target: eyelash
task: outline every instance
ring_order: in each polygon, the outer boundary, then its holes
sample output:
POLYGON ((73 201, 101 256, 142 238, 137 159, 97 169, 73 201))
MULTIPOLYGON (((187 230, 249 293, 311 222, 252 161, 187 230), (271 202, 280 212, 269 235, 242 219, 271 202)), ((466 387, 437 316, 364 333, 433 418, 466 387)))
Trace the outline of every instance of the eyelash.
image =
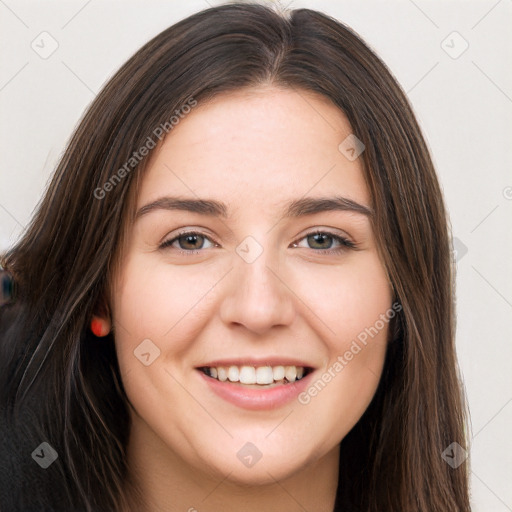
MULTIPOLYGON (((340 244, 340 247, 333 249, 311 249, 315 252, 319 252, 330 255, 339 255, 343 253, 348 249, 357 249, 357 245, 353 242, 339 235, 337 235, 328 231, 316 230, 306 234, 296 242, 294 244, 310 236, 319 235, 326 235, 332 238, 340 244)), ((211 240, 209 236, 197 231, 185 231, 180 233, 172 239, 165 241, 160 245, 160 249, 167 249, 171 247, 173 243, 183 237, 197 235, 206 238, 215 244, 215 241, 211 240)), ((203 250, 191 250, 175 249, 181 254, 188 256, 199 254, 203 250)))

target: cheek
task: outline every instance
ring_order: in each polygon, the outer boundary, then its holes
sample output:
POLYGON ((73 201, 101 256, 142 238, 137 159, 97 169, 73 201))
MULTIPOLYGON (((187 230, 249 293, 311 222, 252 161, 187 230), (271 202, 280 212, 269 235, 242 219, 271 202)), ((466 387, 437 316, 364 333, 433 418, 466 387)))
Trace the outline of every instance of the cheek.
MULTIPOLYGON (((307 287, 302 291, 303 296, 308 297, 308 304, 325 326, 325 338, 329 343, 331 350, 339 354, 344 352, 351 341, 359 337, 364 339, 364 332, 368 335, 368 331, 374 332, 373 327, 377 324, 377 331, 385 331, 389 322, 382 322, 381 317, 391 310, 391 286, 387 279, 385 270, 375 253, 355 254, 353 260, 338 266, 327 266, 311 275, 311 279, 303 280, 307 287)), ((378 343, 382 337, 373 336, 378 343)))
MULTIPOLYGON (((117 287, 113 310, 115 319, 118 324, 132 335, 160 337, 173 328, 178 321, 186 315, 202 291, 201 280, 190 272, 170 272, 168 267, 161 263, 152 263, 148 265, 143 254, 128 258, 123 268, 123 274, 117 287)), ((203 283, 205 276, 203 271, 203 283)))
POLYGON ((226 271, 216 268, 211 272, 202 265, 184 265, 174 270, 164 261, 148 262, 148 257, 143 252, 126 257, 116 289, 113 304, 113 317, 116 334, 116 343, 120 364, 124 362, 129 365, 137 364, 132 354, 143 341, 149 338, 161 351, 160 364, 165 359, 179 365, 184 352, 190 348, 191 342, 201 330, 208 317, 205 311, 209 303, 208 295, 226 271))
POLYGON ((143 253, 127 255, 118 279, 113 300, 112 314, 115 330, 116 350, 124 387, 129 398, 136 411, 151 424, 155 425, 160 423, 169 424, 176 421, 170 411, 162 407, 163 396, 176 409, 181 411, 182 420, 190 411, 189 396, 183 393, 177 381, 164 372, 172 367, 172 375, 180 367, 184 368, 186 364, 186 353, 203 324, 197 320, 204 317, 205 295, 219 279, 195 265, 184 266, 174 272, 166 262, 148 262, 148 256, 143 253))
POLYGON ((326 326, 324 339, 329 355, 329 361, 309 387, 299 398, 299 402, 309 410, 310 415, 325 425, 330 425, 332 436, 344 436, 361 417, 373 397, 379 382, 385 357, 390 320, 396 315, 392 307, 392 291, 384 268, 375 254, 358 255, 357 264, 323 269, 323 273, 316 273, 315 287, 310 287, 310 306, 326 326))

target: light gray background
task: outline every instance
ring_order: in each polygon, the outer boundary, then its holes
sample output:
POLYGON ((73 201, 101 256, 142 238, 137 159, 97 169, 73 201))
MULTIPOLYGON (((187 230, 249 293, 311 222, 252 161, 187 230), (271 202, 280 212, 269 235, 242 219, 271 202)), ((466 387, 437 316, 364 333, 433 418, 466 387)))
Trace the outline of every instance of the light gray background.
MULTIPOLYGON (((376 1, 317 1, 281 0, 280 5, 292 8, 307 7, 324 11, 355 29, 385 61, 409 95, 432 152, 449 210, 458 253, 457 300, 458 325, 457 348, 471 411, 472 501, 475 512, 512 512, 512 454, 510 436, 512 421, 512 325, 512 236, 512 36, 512 1, 434 1, 430 0, 376 1)), ((0 39, 2 46, 0 66, 0 174, 0 251, 7 249, 20 235, 40 197, 70 135, 87 106, 115 70, 145 42, 176 21, 203 8, 221 3, 213 0, 179 1, 142 1, 82 0, 52 1, 0 0, 0 39), (55 52, 44 59, 52 44, 59 44, 55 52)))

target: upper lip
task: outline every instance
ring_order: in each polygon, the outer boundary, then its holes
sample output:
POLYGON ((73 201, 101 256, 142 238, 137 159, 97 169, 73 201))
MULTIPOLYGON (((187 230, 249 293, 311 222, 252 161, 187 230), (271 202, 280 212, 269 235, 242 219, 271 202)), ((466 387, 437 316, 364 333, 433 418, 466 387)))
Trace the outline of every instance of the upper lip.
POLYGON ((258 367, 271 366, 273 367, 278 366, 292 366, 308 368, 314 368, 311 364, 294 358, 274 356, 256 358, 252 357, 243 358, 241 357, 233 358, 217 359, 197 366, 197 368, 211 367, 248 366, 258 367))

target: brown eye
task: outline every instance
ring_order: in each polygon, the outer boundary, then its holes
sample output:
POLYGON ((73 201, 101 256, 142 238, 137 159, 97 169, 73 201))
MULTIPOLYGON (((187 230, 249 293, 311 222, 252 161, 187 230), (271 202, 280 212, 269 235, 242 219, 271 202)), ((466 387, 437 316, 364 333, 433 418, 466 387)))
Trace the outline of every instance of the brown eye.
POLYGON ((197 249, 201 248, 202 244, 205 238, 200 235, 196 234, 186 234, 188 235, 183 235, 177 238, 179 242, 180 248, 190 250, 197 249))
MULTIPOLYGON (((204 244, 206 240, 211 240, 206 235, 196 232, 190 231, 192 232, 184 232, 179 234, 178 236, 163 242, 160 246, 161 249, 174 248, 183 253, 195 253, 193 252, 205 248, 204 244)), ((213 242, 211 246, 214 246, 213 242)))
POLYGON ((330 249, 333 243, 334 237, 325 233, 316 234, 307 235, 308 243, 313 244, 313 249, 316 244, 318 244, 316 248, 323 249, 330 249), (328 242, 331 241, 331 243, 328 242))
MULTIPOLYGON (((329 232, 316 230, 316 231, 308 234, 300 240, 307 240, 308 246, 305 248, 318 249, 321 251, 326 251, 327 254, 338 254, 350 249, 355 249, 357 245, 344 237, 329 232), (333 248, 333 244, 338 246, 333 248)), ((294 243, 294 247, 305 247, 298 244, 298 243, 294 243)))

